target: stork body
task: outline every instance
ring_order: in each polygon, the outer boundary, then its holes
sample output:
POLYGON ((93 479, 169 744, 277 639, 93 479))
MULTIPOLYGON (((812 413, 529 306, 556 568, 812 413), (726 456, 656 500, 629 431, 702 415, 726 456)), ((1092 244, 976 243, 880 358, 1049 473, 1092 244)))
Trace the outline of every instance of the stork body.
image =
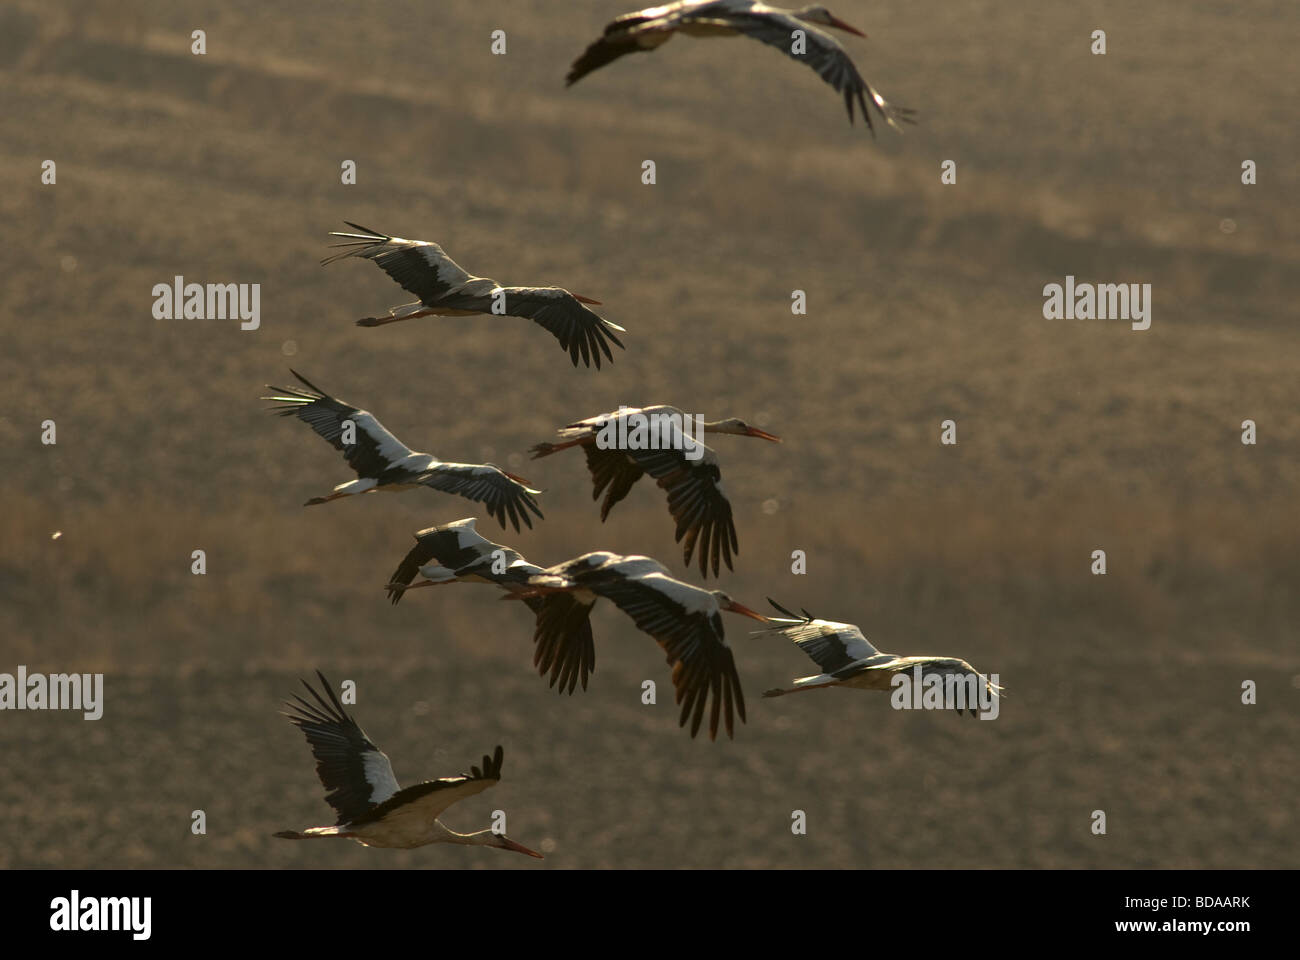
MULTIPOLYGON (((763 697, 774 697, 837 686, 858 689, 891 692, 895 687, 894 676, 903 674, 925 678, 932 676, 964 678, 974 677, 990 698, 1000 696, 1002 688, 963 659, 943 656, 901 656, 879 652, 855 625, 817 619, 808 615, 802 618, 769 600, 786 618, 768 618, 773 626, 762 632, 776 632, 792 641, 822 669, 823 673, 793 680, 794 687, 766 690, 763 697)), ((970 706, 970 715, 975 716, 976 709, 970 706)))
POLYGON ((856 102, 869 129, 875 134, 867 99, 890 126, 897 128, 899 122, 912 122, 912 110, 892 106, 865 81, 836 37, 818 27, 829 27, 865 38, 865 34, 834 16, 822 5, 812 5, 792 10, 776 7, 752 0, 684 0, 623 15, 608 24, 603 33, 573 64, 565 82, 570 86, 591 72, 629 53, 654 51, 678 33, 696 37, 747 36, 780 50, 784 54, 813 68, 844 100, 851 123, 854 118, 854 106, 856 102))
POLYGON ((598 316, 584 305, 600 305, 599 301, 573 294, 560 287, 503 286, 491 279, 473 276, 453 261, 437 243, 388 236, 348 222, 358 233, 331 232, 331 236, 342 238, 344 251, 321 260, 323 265, 354 256, 372 260, 405 290, 419 297, 418 301, 391 308, 387 317, 358 319, 359 326, 371 327, 424 316, 503 315, 531 319, 549 331, 569 353, 573 364, 601 366, 601 353, 612 362, 609 342, 623 348, 614 331, 625 332, 624 328, 598 316))
POLYGON ((335 825, 274 833, 281 839, 352 839, 366 846, 407 849, 439 842, 497 847, 541 858, 540 854, 490 829, 464 834, 451 830, 437 818, 454 803, 485 790, 499 781, 504 754, 501 745, 466 775, 426 781, 402 790, 395 779, 390 760, 368 737, 344 709, 324 675, 316 671, 322 688, 319 692, 303 681, 314 703, 296 695, 284 715, 304 732, 316 760, 318 777, 329 792, 325 798, 339 816, 335 825))
MULTIPOLYGON (((397 604, 407 590, 456 583, 484 583, 494 585, 514 595, 528 592, 531 580, 545 572, 514 549, 485 539, 475 529, 475 518, 468 518, 422 530, 415 535, 416 542, 389 579, 387 587, 392 603, 397 604), (413 583, 417 575, 425 578, 413 583)), ((572 694, 580 681, 584 691, 595 664, 594 640, 589 615, 597 597, 586 590, 521 597, 536 616, 534 664, 542 676, 550 675, 550 685, 572 694)))
POLYGON ((530 488, 526 481, 491 464, 446 463, 429 454, 412 451, 391 434, 372 414, 327 395, 295 371, 291 371, 308 389, 267 386, 277 394, 261 398, 281 404, 271 411, 284 416, 297 416, 342 453, 359 478, 336 485, 331 495, 309 499, 305 505, 316 505, 348 496, 377 491, 396 491, 422 486, 481 502, 504 529, 507 515, 517 532, 522 521, 531 528, 530 511, 539 518, 543 517, 534 497, 542 491, 530 488))
MULTIPOLYGON (((676 524, 675 539, 683 544, 684 561, 688 566, 698 545, 700 575, 708 577, 709 562, 716 577, 722 561, 732 570, 732 555, 739 551, 731 504, 723 491, 718 456, 690 429, 691 418, 672 406, 656 405, 643 408, 623 408, 569 424, 558 431, 559 441, 538 444, 531 449, 535 460, 574 446, 582 446, 593 482, 593 501, 606 493, 601 508, 601 521, 643 475, 649 474, 667 494, 668 508, 676 524), (619 446, 607 446, 603 439, 610 435, 631 438, 641 435, 644 440, 619 446), (661 432, 654 424, 666 425, 661 432)), ((778 443, 779 438, 735 418, 701 423, 704 432, 755 437, 778 443)))
POLYGON ((767 618, 741 605, 724 592, 703 590, 673 578, 663 565, 646 556, 625 556, 602 551, 590 553, 550 568, 532 580, 534 591, 539 597, 558 592, 586 592, 609 601, 633 619, 639 629, 653 637, 663 649, 672 672, 676 701, 681 707, 679 726, 691 722, 691 737, 697 736, 711 698, 709 737, 715 739, 721 718, 729 737, 733 735, 734 714, 745 720, 744 699, 732 652, 726 641, 720 611, 734 612, 766 622, 767 618))

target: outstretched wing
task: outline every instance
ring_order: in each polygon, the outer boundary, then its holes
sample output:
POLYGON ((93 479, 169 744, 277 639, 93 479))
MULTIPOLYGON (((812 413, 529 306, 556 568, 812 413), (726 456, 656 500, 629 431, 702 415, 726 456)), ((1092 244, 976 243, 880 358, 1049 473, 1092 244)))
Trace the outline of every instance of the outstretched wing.
POLYGON ((779 50, 792 59, 805 63, 817 72, 820 77, 843 96, 850 121, 854 120, 854 101, 859 104, 865 122, 874 135, 874 129, 867 102, 868 98, 888 124, 897 129, 899 121, 914 123, 912 110, 891 105, 863 79, 852 60, 836 38, 806 22, 784 13, 766 12, 760 14, 735 14, 730 23, 744 34, 779 50), (795 30, 803 31, 806 47, 805 53, 795 53, 793 35, 795 30))
POLYGON ((388 757, 371 741, 344 709, 324 675, 318 669, 317 673, 324 696, 304 680, 303 683, 315 702, 310 702, 294 694, 295 703, 286 703, 285 716, 302 730, 317 761, 316 770, 318 777, 327 790, 326 800, 337 813, 339 825, 355 822, 376 804, 381 804, 400 791, 388 757))
POLYGON ((399 441, 371 414, 328 395, 291 369, 292 374, 309 389, 268 386, 276 395, 260 398, 280 403, 271 411, 283 416, 297 416, 344 455, 345 459, 359 477, 378 479, 395 464, 412 455, 412 451, 399 441), (353 424, 354 443, 344 443, 344 425, 349 422, 353 424))
POLYGON ((639 449, 626 451, 667 493, 669 510, 676 523, 676 541, 684 541, 684 562, 689 566, 694 551, 698 545, 700 575, 707 577, 710 559, 714 575, 718 576, 721 560, 732 570, 732 554, 739 551, 731 504, 722 490, 720 468, 706 446, 700 459, 689 460, 682 449, 639 449))
MULTIPOLYGON (((882 673, 891 678, 899 673, 912 677, 918 672, 923 682, 933 675, 944 679, 943 689, 945 694, 942 700, 944 708, 956 710, 959 714, 965 708, 972 717, 977 716, 982 688, 989 701, 1002 696, 1002 688, 961 658, 926 656, 910 656, 902 657, 881 655, 882 662, 864 665, 851 673, 882 673), (960 682, 951 685, 949 678, 960 682), (947 695, 951 689, 952 699, 947 695)), ((913 689, 914 697, 920 698, 922 691, 913 689)))
MULTIPOLYGON (((699 732, 706 706, 712 696, 709 730, 711 739, 716 738, 720 716, 729 737, 734 735, 734 714, 745 720, 744 699, 732 651, 728 648, 716 602, 710 593, 671 578, 664 569, 632 577, 623 576, 617 562, 577 580, 598 595, 609 600, 630 616, 639 628, 659 642, 672 669, 672 678, 681 712, 678 724, 684 726, 690 718, 692 738, 699 732)), ((643 568, 650 565, 637 558, 643 568)))
POLYGON ((507 514, 516 531, 520 531, 520 518, 531 530, 532 524, 529 510, 539 518, 543 517, 534 496, 542 491, 534 489, 491 464, 439 463, 418 477, 417 482, 441 491, 458 495, 484 504, 488 512, 505 528, 507 514))
POLYGON ((789 615, 790 619, 772 618, 773 627, 758 632, 780 633, 793 642, 820 667, 823 673, 832 675, 850 665, 880 655, 880 651, 869 642, 856 625, 827 621, 810 617, 799 619, 769 598, 770 603, 778 610, 789 615))
POLYGON ((590 366, 593 361, 598 370, 601 365, 601 351, 612 363, 612 354, 609 347, 609 342, 624 348, 614 331, 625 331, 622 327, 604 319, 589 309, 570 292, 559 287, 502 287, 504 314, 530 319, 549 331, 569 354, 574 365, 578 365, 580 355, 584 365, 590 366))
POLYGON ((360 234, 334 232, 330 235, 343 238, 342 252, 321 260, 324 265, 350 256, 371 259, 404 289, 416 295, 425 306, 434 309, 492 313, 499 297, 505 314, 534 320, 555 336, 577 366, 580 355, 584 364, 600 366, 600 353, 612 361, 609 342, 623 348, 614 332, 624 329, 596 315, 569 291, 556 287, 502 287, 493 280, 473 276, 455 263, 437 243, 392 237, 349 222, 360 234))
POLYGON ((344 250, 321 260, 323 266, 348 257, 359 257, 372 260, 403 288, 419 297, 422 302, 431 307, 437 304, 449 293, 460 288, 474 278, 451 259, 437 243, 392 237, 347 221, 347 224, 361 233, 331 232, 331 236, 343 238, 344 242, 332 245, 344 250))
POLYGON ((599 499, 602 492, 609 488, 601 507, 601 521, 605 520, 613 505, 622 500, 645 471, 635 462, 629 459, 627 452, 619 449, 601 449, 596 443, 583 444, 587 465, 593 481, 593 500, 599 499))
POLYGON ((535 647, 534 664, 543 677, 549 672, 549 685, 572 695, 578 681, 586 691, 589 676, 595 669, 594 637, 589 617, 594 604, 585 602, 573 594, 559 593, 540 598, 535 597, 524 600, 536 615, 534 639, 535 647))
POLYGON ((671 12, 670 7, 660 7, 631 13, 620 16, 606 26, 602 36, 594 42, 574 61, 566 78, 566 87, 571 86, 583 77, 625 55, 636 52, 649 52, 671 39, 673 32, 678 27, 679 17, 659 15, 671 12))
POLYGON ((503 749, 499 744, 491 757, 485 755, 480 766, 473 766, 469 774, 423 782, 404 789, 368 810, 350 823, 354 826, 396 817, 414 817, 426 824, 437 818, 454 803, 481 792, 499 781, 503 759, 503 749))
MULTIPOLYGON (((474 528, 474 518, 467 518, 455 522, 423 529, 415 534, 416 544, 410 549, 387 582, 393 585, 409 585, 424 566, 435 560, 444 569, 448 579, 454 578, 456 572, 498 549, 514 553, 508 548, 482 537, 474 528)), ((398 603, 404 591, 398 586, 391 586, 387 591, 392 604, 398 603)))

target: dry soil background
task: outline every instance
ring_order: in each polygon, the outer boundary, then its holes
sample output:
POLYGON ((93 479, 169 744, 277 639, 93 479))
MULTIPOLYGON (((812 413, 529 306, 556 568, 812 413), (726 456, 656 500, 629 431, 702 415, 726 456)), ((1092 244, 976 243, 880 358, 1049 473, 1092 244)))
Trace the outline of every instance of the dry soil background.
POLYGON ((1297 17, 1293 2, 837 2, 836 13, 872 35, 847 44, 868 79, 921 116, 918 128, 872 140, 814 74, 756 43, 678 40, 651 56, 626 58, 565 91, 566 66, 628 2, 138 2, 107 5, 15 0, 0 7, 0 317, 0 671, 104 671, 105 715, 0 713, 0 865, 84 867, 1296 867, 1300 721, 1298 444, 1297 17), (669 682, 660 650, 614 609, 597 610, 598 668, 588 693, 561 698, 532 673, 528 618, 484 587, 421 591, 393 609, 380 589, 417 528, 475 513, 468 502, 426 491, 301 507, 350 475, 341 459, 299 422, 268 417, 257 397, 292 365, 335 394, 371 410, 410 445, 459 460, 493 460, 543 486, 546 520, 524 536, 480 526, 541 563, 600 548, 654 555, 686 577, 660 491, 642 483, 602 526, 578 455, 529 463, 525 450, 564 422, 624 404, 667 402, 710 417, 743 416, 787 438, 784 445, 718 440, 743 552, 721 585, 752 607, 767 595, 860 625, 886 651, 956 654, 1002 677, 1009 694, 995 723, 891 710, 885 696, 841 691, 763 702, 758 692, 811 670, 796 648, 727 623, 749 700, 749 721, 731 742, 690 741, 668 703, 641 705, 641 681, 669 682), (277 713, 279 700, 315 667, 359 685, 357 716, 406 781, 458 772, 499 741, 507 750, 503 783, 447 815, 463 831, 506 809, 511 836, 548 852, 544 863, 493 851, 436 847, 405 852, 273 841, 273 830, 329 822, 305 742, 277 713), (602 300, 629 347, 603 372, 573 369, 548 334, 523 320, 453 319, 362 330, 351 322, 407 298, 369 263, 316 264, 342 219, 441 243, 469 270, 507 282, 563 285, 602 300), (1041 288, 1065 277, 1154 285, 1153 326, 1142 333, 1119 321, 1044 321, 1041 288), (180 273, 190 281, 261 283, 262 325, 153 319, 151 287, 180 273), (958 422, 957 447, 937 443, 944 418, 958 422), (808 316, 790 315, 791 290, 808 291, 808 316), (490 32, 508 30, 508 54, 489 54, 490 32), (1108 551, 1108 575, 1089 574, 1092 550, 1108 551), (1107 30, 1109 54, 1089 54, 1092 30, 1107 30), (808 812, 808 836, 791 836, 793 809, 808 812), (189 833, 193 809, 207 811, 208 835, 189 833), (807 551, 808 575, 790 574, 793 549, 807 551), (1240 704, 1242 681, 1258 683, 1258 706, 1240 704), (1108 836, 1090 834, 1094 809, 1107 811, 1108 836), (1258 423, 1259 445, 1240 444, 1245 418, 1258 423), (1258 163, 1258 186, 1239 182, 1244 159, 1258 163), (658 184, 640 184, 642 160, 657 161, 658 184), (190 575, 193 549, 206 550, 208 574, 190 575), (39 184, 43 160, 57 161, 57 185, 39 184), (44 419, 57 421, 57 446, 39 443, 44 419), (206 30, 208 54, 189 53, 193 29, 206 30), (958 162, 957 185, 939 183, 945 159, 958 162), (340 163, 351 159, 359 182, 340 185, 340 163))

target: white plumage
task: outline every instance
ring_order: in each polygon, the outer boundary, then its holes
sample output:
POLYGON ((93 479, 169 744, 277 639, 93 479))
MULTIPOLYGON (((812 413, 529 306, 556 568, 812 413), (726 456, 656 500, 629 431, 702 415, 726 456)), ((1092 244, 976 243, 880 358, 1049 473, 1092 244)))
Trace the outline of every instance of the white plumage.
MULTIPOLYGON (((814 618, 805 611, 805 617, 799 617, 769 599, 774 607, 785 614, 786 618, 769 618, 774 626, 756 633, 777 633, 792 641, 822 669, 822 673, 793 680, 793 688, 778 688, 764 691, 764 698, 836 686, 872 690, 891 691, 895 674, 931 676, 970 678, 990 697, 1000 696, 1003 689, 962 659, 942 656, 900 656, 880 652, 855 625, 814 618)), ((977 711, 971 706, 970 712, 973 716, 977 711)))
POLYGON ((865 38, 865 34, 831 14, 824 6, 814 4, 793 10, 770 6, 754 0, 685 0, 621 15, 605 27, 603 34, 573 64, 565 82, 570 86, 589 73, 629 53, 654 51, 680 32, 693 37, 747 36, 777 49, 794 60, 804 62, 842 96, 851 122, 854 118, 854 104, 858 104, 867 127, 875 134, 867 99, 891 127, 898 128, 898 122, 913 122, 913 111, 891 105, 865 81, 837 39, 816 26, 827 26, 865 38))
POLYGON ((532 528, 530 513, 543 517, 534 497, 542 491, 531 488, 523 478, 507 473, 495 465, 442 462, 431 454, 414 452, 395 437, 372 414, 327 395, 295 371, 291 371, 308 389, 267 386, 276 394, 261 398, 280 404, 272 412, 301 419, 340 452, 359 478, 336 485, 330 496, 309 499, 305 505, 314 505, 373 491, 400 491, 420 485, 483 503, 490 514, 505 528, 507 516, 517 532, 521 521, 532 528))
POLYGON ((326 800, 339 815, 335 825, 277 832, 274 837, 293 840, 328 838, 353 839, 367 847, 411 848, 439 842, 496 847, 540 858, 540 854, 490 829, 467 834, 456 833, 437 819, 452 804, 481 792, 499 781, 504 754, 500 745, 468 774, 426 781, 401 790, 388 759, 347 713, 323 674, 316 671, 322 688, 319 692, 303 681, 313 703, 296 694, 284 715, 303 731, 317 761, 317 776, 328 791, 326 800))

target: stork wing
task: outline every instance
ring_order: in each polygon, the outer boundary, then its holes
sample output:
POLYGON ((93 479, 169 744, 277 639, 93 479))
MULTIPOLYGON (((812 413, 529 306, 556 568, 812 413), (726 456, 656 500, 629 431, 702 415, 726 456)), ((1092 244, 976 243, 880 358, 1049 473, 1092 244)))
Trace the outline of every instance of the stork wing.
POLYGON ((503 758, 503 749, 499 744, 491 757, 484 755, 481 766, 473 766, 470 773, 459 776, 426 781, 401 790, 383 802, 371 808, 350 823, 354 826, 386 820, 413 818, 426 825, 438 817, 454 803, 481 792, 499 781, 503 758))
POLYGON ((766 12, 762 13, 738 13, 729 18, 731 25, 747 36, 774 47, 793 59, 805 63, 817 72, 819 76, 843 96, 850 121, 854 120, 854 99, 858 102, 865 122, 874 135, 874 129, 866 100, 868 96, 888 124, 897 129, 899 121, 914 123, 912 110, 892 106, 863 79, 850 57, 835 37, 785 13, 766 12), (796 29, 802 31, 806 39, 806 52, 799 54, 793 52, 793 34, 796 29))
POLYGON ((504 311, 506 315, 531 319, 550 332, 569 353, 574 366, 578 366, 580 354, 584 365, 589 366, 594 362, 598 370, 601 365, 600 353, 613 362, 609 341, 623 349, 623 345, 613 331, 624 331, 622 327, 605 320, 585 306, 566 290, 556 287, 505 287, 500 289, 504 294, 504 311))
MULTIPOLYGON (((990 696, 995 698, 1002 695, 1002 688, 963 659, 958 658, 927 656, 913 656, 901 657, 883 654, 884 662, 865 665, 852 672, 856 674, 879 671, 892 675, 902 673, 911 675, 914 669, 920 667, 921 680, 933 675, 945 677, 975 678, 976 686, 983 686, 990 696)), ((966 705, 971 716, 977 716, 976 706, 967 700, 966 705)), ((961 704, 955 701, 944 705, 961 712, 961 704)), ((914 695, 919 695, 919 691, 914 691, 914 695)))
POLYGON ((639 629, 653 637, 665 651, 667 662, 671 665, 677 703, 682 704, 679 725, 684 726, 690 717, 692 738, 698 733, 706 705, 713 694, 709 728, 710 738, 715 739, 721 712, 728 737, 733 736, 733 712, 745 721, 744 700, 733 654, 727 645, 717 605, 710 593, 669 577, 666 570, 629 579, 614 570, 607 574, 600 568, 587 578, 580 575, 577 581, 614 604, 633 619, 639 629))
POLYGON ((304 685, 314 700, 314 704, 297 695, 283 714, 303 731, 317 761, 316 770, 318 777, 327 790, 326 800, 337 813, 339 825, 354 822, 376 804, 381 804, 398 793, 399 789, 389 759, 366 735, 344 709, 324 675, 318 670, 317 675, 328 700, 303 680, 304 685))
POLYGON ((669 7, 659 7, 622 15, 607 25, 601 37, 590 45, 572 65, 566 77, 566 87, 571 86, 589 73, 625 55, 636 52, 648 52, 670 39, 680 20, 678 16, 661 16, 671 11, 669 7))
POLYGON ((349 226, 361 232, 356 234, 331 232, 331 236, 344 238, 344 242, 331 246, 343 248, 343 252, 332 255, 320 261, 324 265, 349 257, 371 259, 404 289, 416 295, 428 306, 435 306, 449 293, 475 278, 453 261, 437 243, 394 238, 347 221, 349 226))
POLYGON ((608 486, 608 491, 601 506, 601 521, 605 520, 613 505, 622 500, 645 471, 636 463, 630 459, 627 452, 617 449, 602 449, 595 444, 583 444, 588 469, 593 479, 593 500, 597 499, 608 486))
POLYGON ((540 490, 533 489, 491 464, 440 463, 419 476, 417 482, 444 492, 456 494, 485 505, 489 513, 505 528, 507 513, 516 531, 520 530, 520 518, 531 530, 532 524, 528 511, 532 511, 539 518, 543 517, 534 497, 540 490))
POLYGON ((583 690, 587 688, 588 677, 595 667, 594 639, 589 617, 593 604, 586 603, 570 593, 561 593, 539 598, 535 597, 524 600, 536 614, 534 663, 542 677, 550 672, 549 685, 572 694, 580 679, 583 690))
POLYGON ((720 470, 714 457, 707 455, 695 460, 687 459, 683 450, 626 450, 626 455, 632 458, 664 488, 668 496, 668 507, 676 523, 676 541, 684 542, 684 562, 689 566, 695 546, 699 545, 699 564, 701 575, 707 577, 710 558, 715 577, 720 572, 720 559, 732 570, 732 554, 739 552, 731 505, 722 490, 720 470))
POLYGON ((396 463, 411 455, 412 451, 399 441, 371 414, 327 395, 291 368, 292 374, 309 389, 267 386, 279 395, 260 398, 282 404, 271 411, 283 416, 297 416, 344 455, 346 460, 359 477, 377 479, 396 463), (355 443, 344 443, 343 432, 345 422, 351 422, 355 430, 355 443))
MULTIPOLYGON (((833 674, 857 662, 881 655, 879 651, 868 641, 857 626, 811 618, 801 619, 771 618, 775 626, 759 632, 780 633, 793 642, 827 674, 833 674)), ((777 609, 788 612, 773 602, 777 609)))
MULTIPOLYGON (((410 549, 388 581, 389 584, 409 585, 422 567, 434 560, 445 569, 449 576, 454 576, 457 572, 499 549, 513 555, 512 550, 479 535, 474 528, 474 518, 467 518, 453 523, 426 528, 415 534, 416 544, 410 549)), ((404 591, 397 587, 390 587, 388 594, 392 604, 398 603, 404 591)))

